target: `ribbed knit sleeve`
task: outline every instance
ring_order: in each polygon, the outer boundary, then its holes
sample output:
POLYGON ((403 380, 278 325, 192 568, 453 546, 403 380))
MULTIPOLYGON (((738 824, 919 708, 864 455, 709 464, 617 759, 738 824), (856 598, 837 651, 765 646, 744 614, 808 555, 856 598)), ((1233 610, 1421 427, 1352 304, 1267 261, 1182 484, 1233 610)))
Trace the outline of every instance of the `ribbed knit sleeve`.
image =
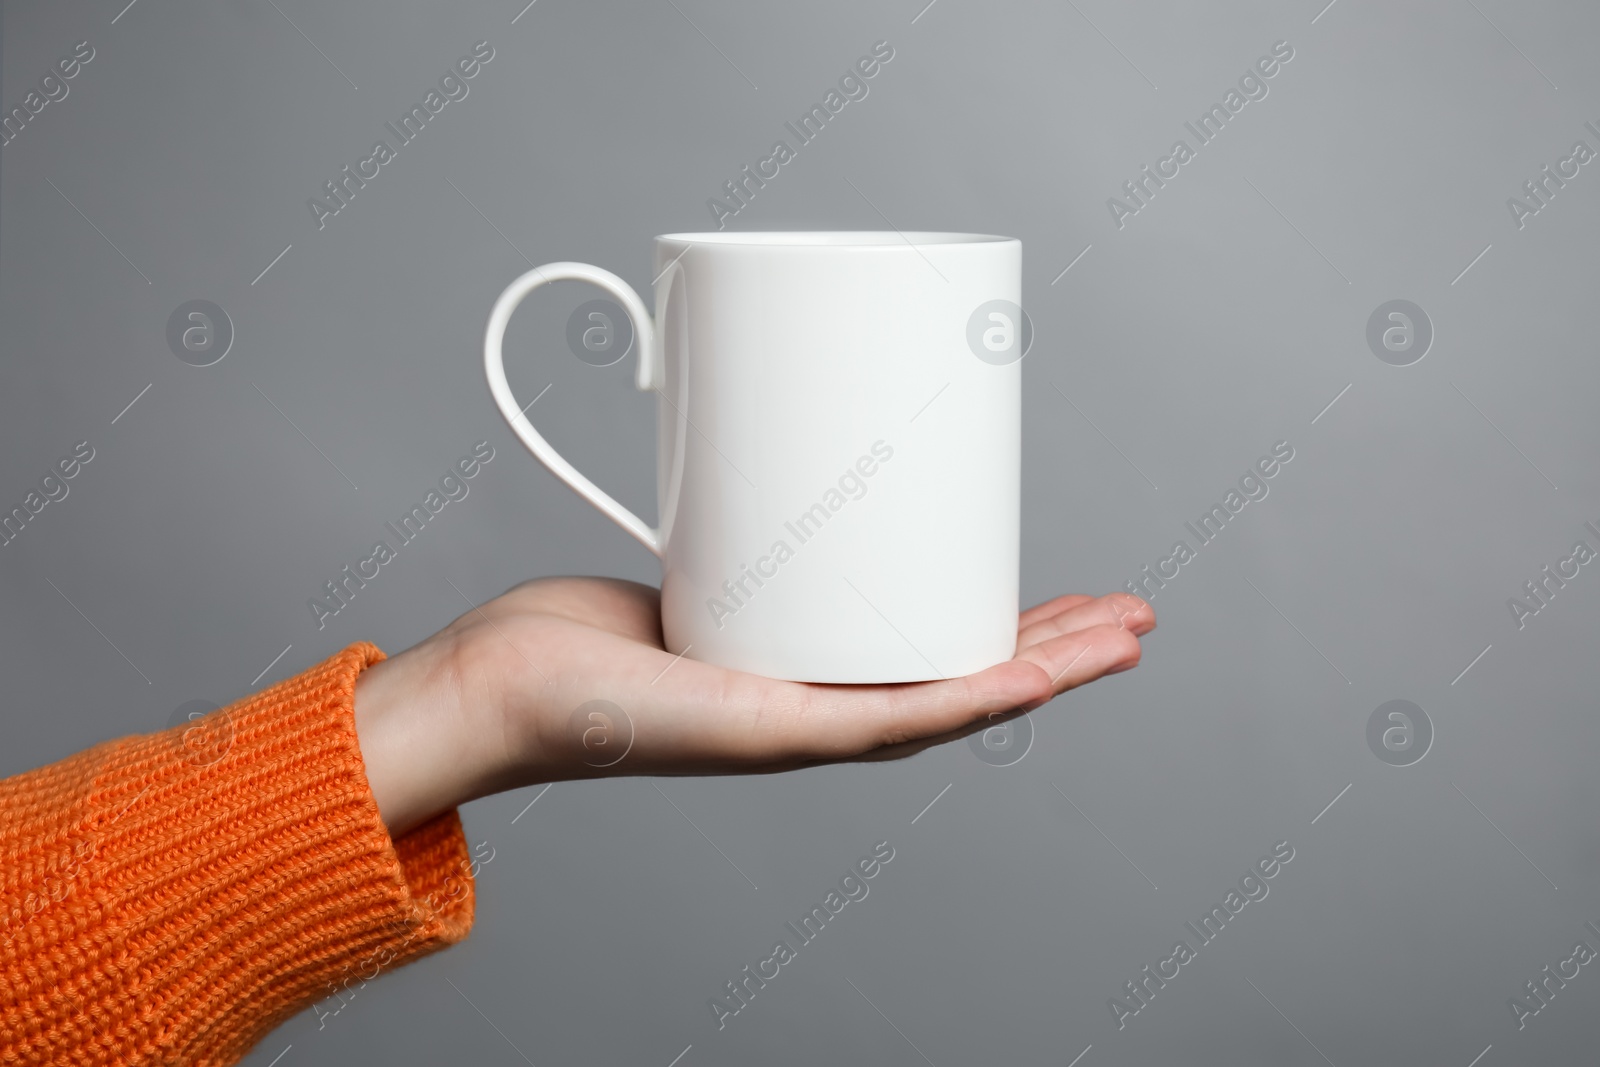
POLYGON ((301 674, 202 718, 160 733, 111 741, 54 764, 0 782, 0 1064, 232 1065, 274 1026, 351 981, 359 982, 465 938, 474 919, 474 882, 462 825, 454 809, 392 841, 382 822, 366 778, 354 724, 354 685, 359 672, 385 657, 375 646, 361 642, 301 674))

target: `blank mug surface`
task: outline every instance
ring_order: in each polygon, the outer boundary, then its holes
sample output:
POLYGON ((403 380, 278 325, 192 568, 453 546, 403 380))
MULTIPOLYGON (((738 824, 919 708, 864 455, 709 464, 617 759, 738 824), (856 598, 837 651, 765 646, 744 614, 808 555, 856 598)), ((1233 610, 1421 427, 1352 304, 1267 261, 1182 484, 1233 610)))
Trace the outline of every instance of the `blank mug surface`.
POLYGON ((612 274, 574 264, 551 264, 529 274, 582 278, 610 287, 637 321, 640 386, 657 390, 659 529, 651 529, 572 469, 532 429, 496 373, 504 321, 523 294, 515 282, 497 305, 486 347, 492 391, 514 429, 551 469, 624 525, 663 560, 662 617, 667 651, 739 670, 790 680, 844 683, 909 681, 964 675, 1009 659, 1016 647, 1020 526, 1021 245, 1013 238, 943 233, 817 232, 680 234, 656 238, 654 326, 631 290, 612 274))

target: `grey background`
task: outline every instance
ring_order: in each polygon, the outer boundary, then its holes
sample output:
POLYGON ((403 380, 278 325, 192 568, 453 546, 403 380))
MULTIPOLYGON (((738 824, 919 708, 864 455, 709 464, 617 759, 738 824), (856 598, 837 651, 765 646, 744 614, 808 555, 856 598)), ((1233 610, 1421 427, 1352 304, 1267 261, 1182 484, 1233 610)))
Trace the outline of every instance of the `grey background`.
MULTIPOLYGON (((957 0, 802 4, 522 3, 6 2, 0 100, 8 110, 79 39, 98 55, 0 156, 0 499, 7 509, 82 438, 97 456, 0 557, 0 672, 8 689, 0 773, 15 773, 115 735, 157 729, 186 700, 228 701, 365 638, 399 652, 467 608, 527 576, 592 572, 655 581, 655 561, 524 453, 491 407, 478 362, 489 302, 530 260, 585 259, 647 286, 651 234, 710 227, 706 201, 882 38, 896 58, 731 224, 738 228, 966 229, 1021 237, 1035 344, 1026 361, 1023 595, 1112 591, 1154 561, 1278 439, 1296 458, 1154 601, 1161 620, 1140 666, 1034 712, 1035 744, 1019 764, 994 768, 957 743, 900 763, 756 778, 597 781, 497 796, 464 810, 469 837, 496 850, 478 878, 479 924, 467 944, 377 981, 322 1029, 309 1011, 266 1039, 250 1063, 714 1063, 1303 1064, 1555 1064, 1593 1057, 1600 978, 1588 968, 1519 1033, 1506 1001, 1600 920, 1595 639, 1600 583, 1589 567, 1519 632, 1505 602, 1600 519, 1592 310, 1600 177, 1589 165, 1519 232, 1504 202, 1600 120, 1593 4, 1494 0, 1038 4, 957 0), (320 631, 305 603, 481 438, 498 456, 395 563, 320 631), (881 838, 897 857, 801 957, 719 1033, 705 1004, 881 838), (470 89, 320 232, 305 204, 480 39, 496 52, 470 89), (1119 1032, 1107 1004, 1280 839, 1297 851, 1271 888, 1119 1032), (1105 204, 1280 39, 1296 52, 1257 100, 1120 231, 1105 204), (196 297, 226 308, 238 337, 220 364, 191 368, 166 349, 167 314, 196 297), (1425 360, 1392 368, 1365 346, 1368 313, 1395 297, 1418 302, 1437 333, 1425 360), (1424 707, 1437 734, 1425 760, 1397 769, 1367 750, 1367 716, 1397 697, 1424 707)), ((628 384, 633 360, 596 370, 565 351, 565 313, 594 294, 574 284, 540 292, 512 327, 512 378, 557 446, 631 508, 653 516, 653 412, 628 384)))

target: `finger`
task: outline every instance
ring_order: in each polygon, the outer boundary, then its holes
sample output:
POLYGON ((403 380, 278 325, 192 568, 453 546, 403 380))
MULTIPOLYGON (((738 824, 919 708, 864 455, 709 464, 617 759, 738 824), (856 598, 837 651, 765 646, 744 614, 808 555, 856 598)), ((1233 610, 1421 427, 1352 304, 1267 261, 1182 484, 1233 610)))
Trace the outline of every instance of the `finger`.
POLYGON ((1111 673, 1129 669, 1138 664, 1142 652, 1138 637, 1128 629, 1114 623, 1105 623, 1046 639, 1022 651, 1017 658, 1041 668, 1050 679, 1052 693, 1058 694, 1111 673))
POLYGON ((1013 659, 974 675, 946 680, 887 686, 807 686, 804 701, 781 718, 767 714, 766 730, 746 739, 743 750, 758 760, 842 760, 888 745, 894 745, 935 737, 985 719, 988 714, 1046 701, 1052 693, 1047 676, 1038 665, 1013 659))
POLYGON ((959 728, 918 740, 883 746, 841 761, 854 763, 881 762, 905 759, 937 746, 964 739, 972 735, 1002 724, 1029 712, 1020 707, 1008 707, 980 713, 973 720, 959 728))
POLYGON ((1147 602, 1130 594, 1118 592, 1086 601, 1023 628, 1019 633, 1018 644, 1020 651, 1049 638, 1102 624, 1120 625, 1140 637, 1155 628, 1156 623, 1154 611, 1147 602))
MULTIPOLYGON (((1032 612, 1053 606, 1061 610, 1054 616, 1063 634, 1041 634, 1011 662, 1033 664, 1051 675, 1050 697, 1108 674, 1137 665, 1142 651, 1136 636, 1154 627, 1154 615, 1148 604, 1134 596, 1119 593, 1099 598, 1076 595, 1062 596, 1032 612)), ((944 729, 900 740, 890 737, 881 745, 850 759, 857 761, 903 758, 933 746, 956 740, 1043 703, 1049 697, 1015 700, 1024 690, 988 690, 980 705, 970 703, 942 719, 944 729)), ((1037 680, 1032 674, 1017 674, 1015 682, 1031 684, 1037 680)), ((921 720, 924 728, 936 725, 933 715, 921 720)), ((1049 628, 1051 619, 1033 623, 1034 628, 1049 628)), ((970 678, 974 683, 991 672, 970 678)))
POLYGON ((1066 594, 1027 609, 1019 617, 1019 630, 1051 617, 1069 608, 1092 601, 1094 597, 1083 594, 1066 594))

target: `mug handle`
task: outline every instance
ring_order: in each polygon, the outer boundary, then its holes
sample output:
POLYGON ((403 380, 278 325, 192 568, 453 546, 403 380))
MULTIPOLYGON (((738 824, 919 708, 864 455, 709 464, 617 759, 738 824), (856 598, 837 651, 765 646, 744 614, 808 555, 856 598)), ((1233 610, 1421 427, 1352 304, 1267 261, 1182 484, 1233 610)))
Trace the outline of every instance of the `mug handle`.
POLYGON ((632 322, 638 349, 637 389, 648 392, 659 388, 662 376, 653 320, 637 293, 617 275, 590 264, 564 261, 536 267, 514 280, 496 300, 488 321, 484 347, 485 370, 490 391, 504 418, 523 443, 549 470, 623 528, 659 558, 662 554, 660 533, 604 491, 562 457, 533 426, 511 391, 503 368, 502 345, 508 323, 517 306, 536 288, 556 280, 581 280, 596 285, 617 298, 632 322))

